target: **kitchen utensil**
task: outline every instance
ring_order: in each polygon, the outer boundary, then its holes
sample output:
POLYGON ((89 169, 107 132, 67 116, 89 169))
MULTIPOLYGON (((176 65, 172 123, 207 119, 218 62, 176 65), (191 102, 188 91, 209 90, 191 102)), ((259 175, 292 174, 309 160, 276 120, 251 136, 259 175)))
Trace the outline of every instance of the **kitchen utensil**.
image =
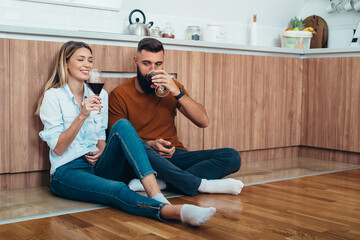
POLYGON ((355 11, 359 12, 360 10, 360 1, 359 1, 355 3, 354 3, 353 7, 355 11))
POLYGON ((315 15, 313 15, 304 19, 303 22, 304 23, 306 27, 313 27, 313 28, 316 32, 311 39, 310 48, 327 48, 328 44, 328 28, 327 24, 325 20, 319 16, 315 15))
POLYGON ((344 9, 348 11, 350 11, 354 9, 353 6, 354 8, 354 4, 353 0, 347 0, 347 1, 344 6, 344 9))
POLYGON ((335 3, 331 2, 330 3, 326 8, 326 10, 328 13, 332 13, 338 10, 337 9, 337 8, 335 3))
POLYGON ((134 9, 129 15, 129 24, 126 29, 126 34, 132 35, 145 36, 150 36, 150 30, 149 30, 153 24, 153 23, 151 20, 148 24, 144 24, 146 23, 146 19, 145 15, 142 11, 138 9, 134 9), (133 22, 132 19, 132 15, 137 12, 138 12, 142 15, 143 19, 143 20, 141 23, 139 18, 135 18, 136 22, 133 22))

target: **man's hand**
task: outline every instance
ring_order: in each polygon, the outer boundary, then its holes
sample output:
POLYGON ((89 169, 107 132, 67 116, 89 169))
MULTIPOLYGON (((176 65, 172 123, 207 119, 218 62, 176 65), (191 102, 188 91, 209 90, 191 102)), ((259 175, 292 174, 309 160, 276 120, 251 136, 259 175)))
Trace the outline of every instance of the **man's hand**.
POLYGON ((161 85, 168 89, 170 93, 172 96, 176 96, 180 94, 180 90, 179 89, 175 83, 172 78, 168 73, 163 70, 155 70, 154 73, 156 74, 152 79, 152 87, 154 88, 157 86, 161 85))
POLYGON ((162 156, 165 158, 171 158, 173 154, 175 151, 175 147, 169 147, 171 146, 171 142, 169 142, 163 139, 155 139, 157 140, 153 140, 147 141, 147 144, 160 154, 162 156))

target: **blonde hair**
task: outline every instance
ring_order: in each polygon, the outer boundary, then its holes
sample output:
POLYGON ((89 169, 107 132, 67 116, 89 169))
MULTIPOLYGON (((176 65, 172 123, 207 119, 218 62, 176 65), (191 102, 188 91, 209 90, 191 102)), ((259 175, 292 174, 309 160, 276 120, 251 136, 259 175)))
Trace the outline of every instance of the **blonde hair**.
POLYGON ((75 51, 80 48, 87 48, 92 54, 92 51, 89 45, 83 42, 69 41, 65 43, 64 43, 61 48, 58 55, 53 72, 50 78, 45 85, 44 90, 38 102, 37 110, 36 110, 35 114, 39 116, 40 110, 40 108, 46 91, 52 88, 59 88, 63 86, 67 83, 68 76, 68 72, 66 64, 75 51))

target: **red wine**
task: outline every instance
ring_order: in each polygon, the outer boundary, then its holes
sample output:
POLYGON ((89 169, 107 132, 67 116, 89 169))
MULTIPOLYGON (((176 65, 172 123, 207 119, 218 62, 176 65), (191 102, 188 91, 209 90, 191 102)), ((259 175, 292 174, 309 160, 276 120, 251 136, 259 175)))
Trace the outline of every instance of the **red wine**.
POLYGON ((104 85, 104 83, 87 83, 91 90, 97 95, 99 95, 104 85))

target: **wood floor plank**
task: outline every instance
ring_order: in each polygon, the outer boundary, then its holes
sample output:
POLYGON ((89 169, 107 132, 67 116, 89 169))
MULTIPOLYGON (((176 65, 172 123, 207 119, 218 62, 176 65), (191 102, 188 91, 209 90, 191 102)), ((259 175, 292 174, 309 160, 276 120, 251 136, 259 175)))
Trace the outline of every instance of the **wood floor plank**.
POLYGON ((194 197, 182 196, 169 199, 174 204, 194 204, 205 207, 212 206, 217 207, 217 212, 213 218, 203 226, 195 228, 184 225, 175 221, 161 222, 151 219, 131 215, 113 208, 107 208, 15 223, 0 225, 0 239, 111 239, 193 239, 197 240, 212 239, 282 239, 286 240, 303 239, 360 239, 360 169, 346 171, 256 185, 244 187, 240 196, 213 194, 201 194, 194 197))

